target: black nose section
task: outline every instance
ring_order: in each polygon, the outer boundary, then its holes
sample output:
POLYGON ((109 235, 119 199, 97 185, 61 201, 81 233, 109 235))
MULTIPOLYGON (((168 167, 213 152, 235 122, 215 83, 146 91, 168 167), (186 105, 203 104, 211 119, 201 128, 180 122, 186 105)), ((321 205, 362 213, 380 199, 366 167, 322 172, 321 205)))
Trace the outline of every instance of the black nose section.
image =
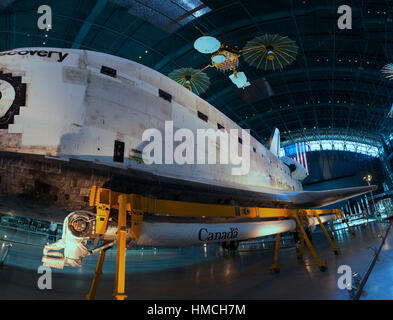
POLYGON ((1 95, 0 100, 0 129, 7 129, 10 124, 14 123, 14 116, 19 114, 20 107, 25 106, 26 102, 26 84, 22 83, 22 76, 14 76, 10 73, 5 73, 0 70, 0 79, 3 85, 0 86, 0 91, 1 95), (9 91, 14 90, 14 100, 6 100, 9 95, 9 91), (1 103, 5 104, 3 106, 4 110, 1 113, 1 103))

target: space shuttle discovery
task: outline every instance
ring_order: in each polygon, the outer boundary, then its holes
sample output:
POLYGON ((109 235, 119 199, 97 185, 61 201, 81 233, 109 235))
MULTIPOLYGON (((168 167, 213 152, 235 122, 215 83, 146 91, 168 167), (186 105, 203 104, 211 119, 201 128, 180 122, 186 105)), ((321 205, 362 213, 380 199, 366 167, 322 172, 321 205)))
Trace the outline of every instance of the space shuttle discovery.
MULTIPOLYGON (((101 53, 81 50, 50 48, 22 48, 0 53, 0 166, 1 170, 0 191, 2 195, 32 198, 74 212, 68 215, 64 223, 62 240, 45 247, 43 260, 47 265, 61 268, 65 265, 81 267, 81 258, 93 253, 87 249, 87 241, 93 237, 91 224, 94 214, 82 210, 89 209, 89 192, 93 185, 119 192, 137 194, 152 198, 186 201, 210 204, 256 206, 267 208, 315 208, 324 206, 374 190, 376 186, 371 186, 323 191, 303 191, 301 181, 306 177, 305 168, 290 158, 279 158, 280 143, 279 130, 274 130, 268 149, 218 110, 186 88, 156 71, 135 62, 101 53), (48 254, 49 251, 64 249, 64 255, 48 254)), ((262 218, 250 220, 169 218, 146 213, 137 245, 177 246, 219 242, 238 241, 294 230, 296 226, 295 220, 267 221, 262 218)), ((116 241, 116 227, 108 225, 108 229, 101 240, 116 241)), ((322 223, 336 217, 323 216, 322 223)), ((310 224, 319 223, 311 218, 310 224)))
POLYGON ((105 187, 120 191, 176 200, 212 203, 228 203, 291 208, 313 208, 327 205, 376 189, 372 186, 323 191, 302 191, 301 180, 305 177, 302 165, 291 159, 278 157, 280 139, 278 129, 272 137, 269 150, 251 136, 244 138, 238 125, 208 103, 184 87, 156 71, 135 62, 105 54, 81 50, 50 48, 23 48, 0 53, 0 162, 2 170, 0 189, 2 194, 31 196, 69 210, 87 208, 89 189, 92 185, 105 187), (198 162, 200 154, 207 158, 221 147, 219 139, 207 139, 204 144, 206 151, 198 145, 197 132, 208 129, 223 132, 238 130, 236 146, 227 147, 227 160, 239 155, 246 144, 249 151, 247 169, 243 174, 233 174, 234 165, 228 162, 210 164, 198 162), (191 142, 195 155, 186 163, 165 162, 181 142, 182 137, 176 141, 176 134, 180 129, 196 136, 191 142), (144 136, 150 129, 163 134, 162 162, 146 163, 149 144, 153 139, 144 136), (166 146, 169 139, 173 145, 171 150, 166 146))

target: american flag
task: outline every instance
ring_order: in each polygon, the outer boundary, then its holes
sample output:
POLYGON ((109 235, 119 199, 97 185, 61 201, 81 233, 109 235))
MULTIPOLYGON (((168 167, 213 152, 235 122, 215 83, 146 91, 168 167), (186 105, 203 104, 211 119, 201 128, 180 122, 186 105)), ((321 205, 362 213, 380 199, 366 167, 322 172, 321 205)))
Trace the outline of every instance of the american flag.
POLYGON ((299 142, 295 144, 296 150, 296 155, 292 158, 295 160, 299 163, 306 169, 307 175, 309 175, 308 159, 307 158, 306 146, 305 142, 299 142))

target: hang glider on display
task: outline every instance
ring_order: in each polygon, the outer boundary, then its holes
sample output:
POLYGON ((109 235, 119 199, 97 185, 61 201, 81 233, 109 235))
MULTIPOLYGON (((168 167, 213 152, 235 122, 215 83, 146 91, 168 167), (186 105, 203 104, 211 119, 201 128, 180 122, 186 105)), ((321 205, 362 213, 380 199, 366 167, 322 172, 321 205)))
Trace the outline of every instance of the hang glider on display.
MULTIPOLYGON (((51 194, 50 203, 68 209, 84 209, 88 206, 85 193, 94 185, 119 189, 123 192, 147 195, 159 198, 164 196, 171 200, 178 200, 219 204, 244 203, 273 208, 316 208, 332 204, 374 190, 376 186, 369 186, 323 191, 304 191, 300 181, 306 177, 305 169, 293 159, 279 157, 280 142, 279 131, 275 130, 268 149, 250 135, 249 142, 239 133, 235 148, 229 149, 229 159, 249 147, 249 170, 244 174, 234 175, 232 169, 239 165, 224 163, 215 164, 201 163, 159 163, 147 164, 144 160, 147 146, 151 140, 143 139, 144 133, 153 128, 162 133, 166 144, 169 136, 175 152, 183 138, 176 140, 179 129, 185 129, 196 137, 200 129, 227 132, 235 129, 242 132, 240 127, 219 111, 186 88, 156 71, 135 62, 101 53, 81 50, 50 48, 23 48, 0 53, 0 161, 11 168, 2 180, 2 184, 11 181, 8 194, 15 195, 26 193, 39 197, 51 194), (13 170, 17 165, 19 170, 28 170, 28 175, 16 175, 13 170)), ((159 239, 163 233, 178 240, 166 242, 172 245, 179 245, 223 241, 209 238, 209 231, 213 228, 218 232, 230 232, 231 228, 238 228, 237 233, 242 240, 261 233, 255 233, 255 225, 243 231, 240 222, 228 221, 221 225, 208 222, 209 226, 199 223, 189 229, 177 226, 160 218, 163 228, 157 228, 152 215, 150 224, 144 224, 142 234, 146 234, 146 243, 155 243, 153 229, 159 239), (193 237, 186 242, 177 232, 193 237)), ((203 159, 209 159, 212 150, 216 151, 221 144, 215 139, 207 139, 205 151, 194 143, 197 153, 203 152, 203 159)), ((166 160, 169 149, 164 148, 166 160)), ((289 222, 287 229, 293 229, 293 225, 289 222)))

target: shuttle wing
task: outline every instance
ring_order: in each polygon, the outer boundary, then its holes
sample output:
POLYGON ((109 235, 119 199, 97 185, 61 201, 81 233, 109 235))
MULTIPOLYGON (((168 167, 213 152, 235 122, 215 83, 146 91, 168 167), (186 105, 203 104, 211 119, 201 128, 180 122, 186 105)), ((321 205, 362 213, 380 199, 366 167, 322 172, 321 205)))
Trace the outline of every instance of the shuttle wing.
POLYGON ((322 207, 336 203, 377 189, 376 185, 317 191, 293 191, 263 187, 258 187, 248 186, 247 189, 243 186, 237 186, 219 183, 214 184, 209 181, 204 181, 201 179, 188 180, 188 181, 161 176, 159 177, 153 174, 145 173, 138 184, 136 175, 131 179, 119 181, 115 179, 101 186, 118 192, 129 193, 135 193, 136 189, 141 194, 150 195, 171 200, 187 201, 203 203, 214 203, 229 204, 231 199, 238 205, 243 206, 254 205, 260 207, 302 208, 308 209, 322 207))
POLYGON ((370 186, 365 186, 348 188, 338 189, 319 191, 303 191, 287 193, 287 195, 291 200, 294 205, 300 208, 302 207, 307 208, 316 208, 325 206, 349 199, 351 198, 377 189, 377 185, 372 185, 370 186))

